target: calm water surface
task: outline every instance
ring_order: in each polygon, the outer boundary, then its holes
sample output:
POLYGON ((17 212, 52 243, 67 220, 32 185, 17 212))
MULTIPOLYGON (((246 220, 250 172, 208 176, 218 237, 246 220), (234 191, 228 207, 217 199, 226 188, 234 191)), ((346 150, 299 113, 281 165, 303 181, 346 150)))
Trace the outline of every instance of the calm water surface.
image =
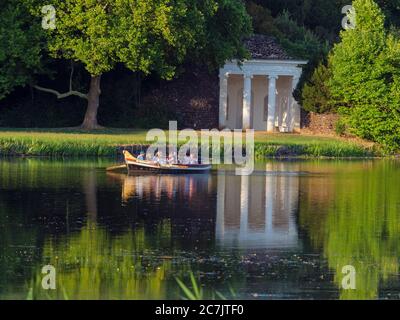
POLYGON ((204 289, 203 298, 219 297, 253 299, 377 299, 400 299, 399 259, 400 245, 400 161, 348 161, 272 162, 258 164, 253 176, 239 178, 228 168, 204 175, 188 176, 163 176, 155 175, 133 176, 105 172, 104 168, 111 164, 106 161, 60 161, 37 159, 0 159, 0 299, 173 299, 185 297, 176 280, 180 279, 190 287, 190 272, 194 274, 204 289), (57 290, 42 290, 42 266, 52 264, 57 270, 57 290), (343 278, 342 267, 352 265, 356 270, 356 290, 340 289, 343 278))

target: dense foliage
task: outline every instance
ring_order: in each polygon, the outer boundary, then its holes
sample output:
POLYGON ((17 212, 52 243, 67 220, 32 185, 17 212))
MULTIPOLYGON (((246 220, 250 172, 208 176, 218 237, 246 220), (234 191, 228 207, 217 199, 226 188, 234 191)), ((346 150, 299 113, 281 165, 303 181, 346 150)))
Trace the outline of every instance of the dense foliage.
POLYGON ((385 15, 373 0, 355 0, 353 4, 355 9, 356 25, 355 29, 350 29, 341 33, 341 41, 334 48, 329 60, 332 70, 332 76, 329 82, 329 87, 334 99, 340 102, 340 111, 345 117, 352 132, 359 136, 382 144, 389 151, 394 151, 400 148, 400 43, 398 39, 385 29, 385 15))
MULTIPOLYGON (((39 55, 41 46, 46 49, 42 54, 48 53, 52 58, 67 59, 77 62, 85 68, 91 79, 88 94, 71 89, 66 93, 36 85, 36 89, 55 94, 59 98, 77 96, 88 100, 88 104, 83 127, 89 129, 98 128, 97 113, 101 88, 101 76, 106 73, 115 69, 117 64, 122 64, 129 70, 147 75, 155 71, 161 78, 170 79, 174 77, 177 68, 184 63, 188 56, 195 55, 204 57, 210 65, 217 66, 227 59, 235 57, 243 59, 246 55, 241 39, 251 33, 251 23, 244 6, 240 0, 161 0, 157 1, 137 0, 100 1, 84 0, 58 1, 25 0, 18 3, 10 2, 7 9, 11 11, 24 11, 25 15, 23 19, 15 18, 4 23, 3 36, 14 42, 19 50, 10 53, 10 48, 2 48, 0 55, 4 61, 9 54, 17 60, 23 61, 27 68, 31 67, 31 60, 39 55), (40 29, 40 19, 34 19, 28 12, 28 7, 33 15, 39 17, 43 15, 42 7, 54 5, 56 16, 55 27, 44 30, 40 29), (18 37, 14 35, 24 29, 19 25, 25 21, 31 21, 24 28, 32 30, 32 35, 28 34, 18 37), (39 47, 26 59, 24 49, 30 42, 39 47), (7 27, 7 22, 11 25, 11 32, 7 27), (38 41, 42 36, 46 40, 38 41)), ((16 79, 10 74, 4 82, 8 85, 3 90, 6 94, 12 87, 25 84, 30 79, 24 78, 16 79)), ((13 64, 3 61, 9 68, 13 68, 13 64)), ((9 73, 18 71, 17 67, 9 73)))
MULTIPOLYGON (((243 49, 238 44, 240 38, 250 32, 243 11, 235 0, 221 1, 176 0, 172 2, 168 0, 153 1, 139 0, 99 1, 80 0, 68 1, 57 1, 34 1, 35 9, 47 4, 53 4, 56 8, 57 15, 56 28, 48 32, 49 39, 48 48, 52 56, 82 62, 89 74, 94 75, 99 75, 114 69, 116 63, 122 63, 129 69, 135 72, 140 71, 146 74, 156 71, 161 77, 169 79, 173 77, 176 67, 183 62, 190 50, 201 50, 209 44, 207 38, 212 31, 215 36, 223 27, 208 28, 208 24, 214 24, 213 17, 222 11, 229 16, 228 23, 237 27, 225 33, 213 47, 215 54, 219 49, 224 59, 239 52, 243 49)), ((222 20, 222 24, 227 22, 222 20)))
POLYGON ((16 6, 14 1, 10 0, 2 0, 0 3, 0 100, 8 94, 16 87, 24 84, 28 82, 33 78, 34 74, 40 71, 41 67, 40 50, 41 52, 41 40, 40 25, 31 26, 30 21, 29 14, 26 7, 18 5, 16 6))
POLYGON ((253 20, 253 26, 255 33, 267 34, 275 36, 291 57, 312 60, 325 55, 329 50, 327 41, 324 40, 316 35, 312 30, 308 29, 303 25, 299 24, 295 18, 288 10, 284 10, 275 17, 272 16, 271 10, 252 1, 247 3, 247 9, 253 20))
POLYGON ((318 66, 314 71, 312 75, 310 80, 304 85, 302 92, 302 105, 305 110, 313 112, 320 113, 332 112, 336 111, 336 103, 332 97, 328 83, 331 77, 331 69, 322 62, 318 66))

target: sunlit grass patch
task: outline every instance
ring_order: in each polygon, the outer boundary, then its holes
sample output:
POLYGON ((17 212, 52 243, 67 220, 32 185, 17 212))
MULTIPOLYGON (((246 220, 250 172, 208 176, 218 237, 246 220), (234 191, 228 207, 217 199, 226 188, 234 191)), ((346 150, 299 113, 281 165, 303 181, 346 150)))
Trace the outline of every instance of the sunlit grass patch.
MULTIPOLYGON (((147 130, 105 129, 92 132, 83 131, 78 129, 12 129, 2 128, 0 132, 0 155, 54 156, 116 156, 118 152, 118 147, 128 145, 147 145, 151 143, 146 140, 147 130)), ((332 137, 324 137, 294 134, 269 134, 257 132, 255 136, 255 151, 256 157, 289 157, 293 156, 298 157, 366 157, 379 155, 379 151, 375 148, 353 141, 332 137)), ((168 131, 166 134, 168 140, 168 131)))

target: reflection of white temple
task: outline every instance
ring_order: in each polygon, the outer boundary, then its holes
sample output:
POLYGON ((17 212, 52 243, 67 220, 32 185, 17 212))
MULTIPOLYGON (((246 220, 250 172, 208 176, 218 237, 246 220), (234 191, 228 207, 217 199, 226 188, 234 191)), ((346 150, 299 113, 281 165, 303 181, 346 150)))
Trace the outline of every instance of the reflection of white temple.
POLYGON ((266 175, 241 176, 218 174, 217 207, 216 236, 217 243, 226 247, 230 246, 248 248, 282 248, 295 247, 299 245, 295 214, 298 208, 299 188, 299 176, 283 172, 285 164, 266 164, 266 175))

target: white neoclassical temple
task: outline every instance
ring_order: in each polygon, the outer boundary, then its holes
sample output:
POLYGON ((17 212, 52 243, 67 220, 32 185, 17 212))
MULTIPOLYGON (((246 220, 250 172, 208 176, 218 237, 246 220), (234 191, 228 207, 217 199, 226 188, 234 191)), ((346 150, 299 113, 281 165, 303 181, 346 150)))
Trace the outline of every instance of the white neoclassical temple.
POLYGON ((295 60, 288 56, 272 37, 256 35, 246 41, 246 45, 250 52, 252 58, 240 64, 235 60, 227 62, 220 70, 220 87, 219 124, 220 128, 239 129, 253 129, 258 131, 279 132, 293 132, 300 129, 300 106, 292 96, 302 73, 302 68, 308 61, 295 60))

